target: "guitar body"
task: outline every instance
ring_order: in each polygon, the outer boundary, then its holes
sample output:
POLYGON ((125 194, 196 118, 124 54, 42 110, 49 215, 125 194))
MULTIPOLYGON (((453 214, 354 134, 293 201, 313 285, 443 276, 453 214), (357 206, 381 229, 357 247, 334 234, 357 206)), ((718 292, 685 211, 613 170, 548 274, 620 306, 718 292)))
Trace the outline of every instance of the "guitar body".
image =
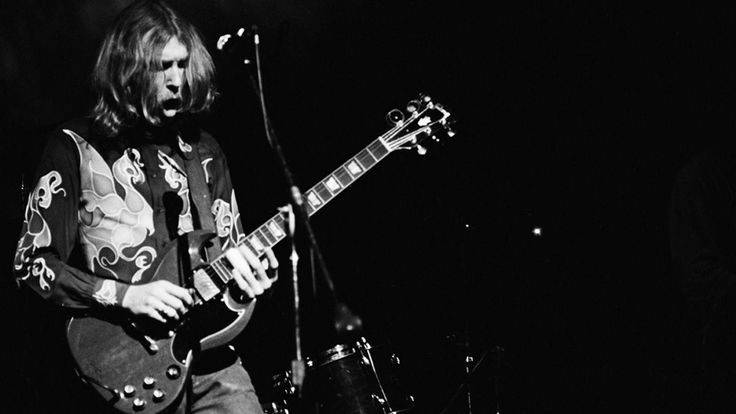
MULTIPOLYGON (((77 364, 78 374, 115 408, 125 413, 156 412, 164 410, 180 399, 186 383, 193 358, 197 352, 225 345, 241 332, 251 317, 255 304, 255 300, 240 301, 235 299, 225 285, 220 293, 205 301, 200 298, 178 324, 165 325, 149 319, 131 320, 121 313, 93 314, 71 318, 67 327, 67 339, 72 354, 77 364)), ((181 272, 189 267, 195 270, 203 264, 201 252, 203 246, 214 234, 201 231, 196 231, 180 237, 164 252, 151 279, 147 281, 166 280, 179 285, 181 272), (190 265, 179 259, 186 255, 190 265)))

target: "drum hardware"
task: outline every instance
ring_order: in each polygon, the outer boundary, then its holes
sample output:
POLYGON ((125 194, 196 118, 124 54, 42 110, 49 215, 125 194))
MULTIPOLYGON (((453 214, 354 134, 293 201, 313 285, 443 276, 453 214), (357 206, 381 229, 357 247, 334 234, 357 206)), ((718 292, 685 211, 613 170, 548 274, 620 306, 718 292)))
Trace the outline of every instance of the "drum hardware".
POLYGON ((496 361, 497 367, 494 377, 494 386, 496 401, 495 414, 500 414, 500 404, 499 389, 501 357, 505 349, 499 346, 494 346, 492 349, 484 351, 479 358, 475 358, 471 355, 466 355, 464 361, 466 374, 465 378, 460 384, 440 414, 448 414, 451 406, 465 390, 468 401, 468 414, 472 414, 472 407, 470 399, 470 382, 474 374, 485 360, 490 352, 496 353, 496 361))
POLYGON ((285 397, 289 397, 295 395, 296 391, 296 387, 293 383, 291 378, 292 378, 291 372, 287 372, 272 376, 273 387, 277 394, 285 397))
POLYGON ((289 410, 286 406, 286 402, 277 403, 273 402, 269 404, 263 404, 262 407, 264 414, 290 414, 289 410))
MULTIPOLYGON (((306 358, 306 368, 307 372, 303 395, 305 402, 314 406, 320 414, 389 414, 406 413, 414 407, 414 397, 403 390, 399 383, 400 358, 393 352, 389 353, 384 346, 373 346, 363 337, 351 344, 340 344, 320 353, 315 358, 306 358)), ((296 393, 298 389, 291 381, 291 373, 287 372, 274 375, 272 385, 277 397, 290 403, 297 403, 296 393)), ((272 411, 266 414, 280 414, 288 411, 272 411)))
POLYGON ((383 385, 377 372, 370 352, 371 346, 367 341, 365 337, 361 337, 357 344, 362 354, 362 362, 371 369, 379 388, 380 396, 373 395, 373 399, 379 409, 385 414, 395 412, 391 408, 390 404, 386 396, 383 385))
POLYGON ((372 398, 375 404, 378 409, 385 413, 391 412, 390 406, 388 406, 388 404, 386 400, 375 394, 372 394, 372 398))

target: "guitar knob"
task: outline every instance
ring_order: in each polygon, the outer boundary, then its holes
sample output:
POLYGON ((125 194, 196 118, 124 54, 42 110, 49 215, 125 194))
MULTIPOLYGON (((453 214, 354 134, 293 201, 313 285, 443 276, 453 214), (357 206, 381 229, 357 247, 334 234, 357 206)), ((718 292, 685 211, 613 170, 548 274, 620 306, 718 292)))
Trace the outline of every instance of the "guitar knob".
POLYGON ((136 398, 133 402, 133 406, 134 410, 139 411, 143 410, 145 408, 146 402, 144 399, 140 398, 136 398))
POLYGON ((123 390, 124 394, 126 397, 130 397, 135 394, 136 389, 135 386, 128 384, 124 386, 123 390))
POLYGON ((147 389, 148 389, 152 388, 155 384, 156 382, 155 378, 154 378, 150 376, 146 376, 143 381, 143 387, 147 389))
POLYGON ((178 366, 174 365, 172 365, 167 369, 166 374, 169 379, 176 379, 180 376, 181 372, 178 366))
POLYGON ((156 402, 160 402, 164 400, 166 395, 164 391, 160 389, 156 389, 153 393, 153 401, 156 402))
POLYGON ((416 149, 418 154, 420 155, 424 155, 427 153, 427 149, 424 147, 420 145, 416 145, 416 149))

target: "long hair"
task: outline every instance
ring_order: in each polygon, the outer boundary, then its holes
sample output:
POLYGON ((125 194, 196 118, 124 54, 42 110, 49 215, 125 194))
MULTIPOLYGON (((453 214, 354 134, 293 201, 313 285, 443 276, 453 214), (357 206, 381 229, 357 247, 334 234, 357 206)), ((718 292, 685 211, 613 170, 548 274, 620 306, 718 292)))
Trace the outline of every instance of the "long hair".
POLYGON ((214 80, 214 64, 202 41, 197 29, 181 17, 164 2, 157 0, 142 0, 133 3, 121 12, 105 38, 98 56, 93 75, 93 85, 97 95, 96 103, 92 111, 94 123, 99 132, 108 137, 116 136, 124 129, 135 125, 143 119, 154 125, 160 124, 161 103, 157 100, 155 82, 156 72, 162 70, 161 53, 168 41, 175 36, 188 49, 189 59, 183 75, 181 112, 195 113, 209 109, 216 95, 214 80))

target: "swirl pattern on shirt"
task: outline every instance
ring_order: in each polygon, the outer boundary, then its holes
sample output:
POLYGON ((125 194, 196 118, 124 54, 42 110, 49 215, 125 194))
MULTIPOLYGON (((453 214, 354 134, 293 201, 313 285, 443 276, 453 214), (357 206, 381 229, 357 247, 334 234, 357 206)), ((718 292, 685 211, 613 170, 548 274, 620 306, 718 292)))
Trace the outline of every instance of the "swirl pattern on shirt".
POLYGON ((15 271, 21 271, 25 267, 25 275, 19 279, 24 280, 31 276, 38 277, 41 289, 47 292, 50 288, 50 284, 55 278, 55 273, 46 265, 44 258, 37 258, 30 262, 30 257, 37 249, 49 246, 51 242, 51 234, 47 223, 42 214, 41 209, 47 209, 51 206, 53 195, 60 193, 66 198, 66 191, 59 187, 63 184, 60 174, 56 171, 50 171, 39 179, 34 191, 30 194, 24 214, 23 235, 19 241, 14 263, 15 271))
POLYGON ((112 280, 106 280, 102 282, 100 289, 93 294, 93 298, 99 303, 103 305, 109 306, 117 304, 116 289, 115 282, 112 280))
POLYGON ((159 150, 157 154, 160 162, 159 166, 164 172, 164 179, 171 188, 177 190, 177 194, 180 198, 183 204, 179 217, 178 224, 178 234, 181 235, 193 231, 193 222, 190 203, 188 183, 187 178, 180 166, 170 157, 159 150))
POLYGON ((231 193, 231 204, 219 198, 214 201, 212 208, 212 213, 214 216, 215 225, 218 237, 227 238, 223 243, 223 250, 229 247, 234 247, 239 244, 245 239, 245 235, 237 224, 240 223, 240 215, 236 199, 234 189, 231 193))
POLYGON ((89 268, 96 273, 106 273, 112 277, 136 283, 150 266, 157 256, 155 249, 151 246, 141 246, 148 236, 154 234, 153 212, 151 207, 133 184, 145 182, 145 176, 142 170, 137 151, 130 149, 114 162, 111 170, 98 152, 81 137, 72 131, 64 129, 64 132, 72 138, 78 149, 80 158, 80 171, 81 199, 79 213, 80 226, 79 231, 81 242, 89 268), (117 185, 122 189, 122 194, 118 193, 117 185))

